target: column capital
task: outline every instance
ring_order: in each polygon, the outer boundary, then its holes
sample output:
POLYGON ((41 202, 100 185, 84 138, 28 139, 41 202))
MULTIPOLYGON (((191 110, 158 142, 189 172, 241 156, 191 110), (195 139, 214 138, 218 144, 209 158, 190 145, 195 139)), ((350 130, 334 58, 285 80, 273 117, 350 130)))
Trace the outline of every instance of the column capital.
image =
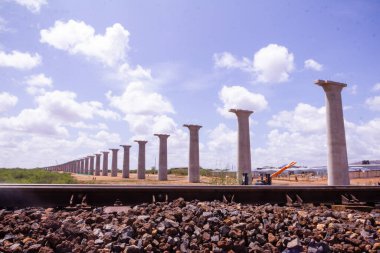
POLYGON ((186 127, 190 129, 191 130, 198 130, 203 126, 191 124, 184 124, 183 127, 186 127))
POLYGON ((101 156, 101 154, 97 153, 98 154, 93 154, 96 156, 101 156))
POLYGON ((154 136, 156 136, 160 138, 160 139, 163 138, 167 138, 171 135, 167 134, 154 134, 154 136))
POLYGON ((124 149, 131 148, 131 145, 118 145, 120 146, 124 148, 124 149))
POLYGON ((111 149, 108 149, 114 152, 118 151, 120 149, 116 149, 115 148, 111 149))
POLYGON ((108 151, 102 151, 103 154, 108 154, 110 152, 108 151))
POLYGON ((241 109, 231 109, 228 111, 234 113, 238 116, 244 116, 242 115, 248 116, 254 112, 254 111, 247 110, 241 109))
POLYGON ((328 80, 321 80, 319 79, 314 82, 315 84, 320 86, 326 91, 340 91, 345 87, 347 87, 347 84, 338 82, 336 82, 328 80))
POLYGON ((139 144, 145 144, 149 141, 143 140, 134 140, 134 142, 137 142, 139 144))

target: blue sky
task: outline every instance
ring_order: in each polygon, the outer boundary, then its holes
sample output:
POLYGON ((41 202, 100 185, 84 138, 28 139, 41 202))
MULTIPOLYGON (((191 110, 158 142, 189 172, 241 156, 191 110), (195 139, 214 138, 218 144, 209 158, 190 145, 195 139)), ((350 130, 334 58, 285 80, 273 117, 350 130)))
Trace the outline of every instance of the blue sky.
POLYGON ((236 117, 225 110, 234 107, 256 111, 250 118, 252 166, 279 165, 294 160, 304 165, 326 165, 326 148, 324 96, 322 89, 312 83, 318 78, 347 83, 348 87, 342 92, 343 99, 349 162, 367 159, 379 159, 380 146, 376 140, 380 140, 380 78, 378 73, 380 52, 380 4, 375 1, 125 1, 59 1, 37 0, 4 0, 0 5, 0 167, 30 167, 50 165, 75 159, 124 144, 132 144, 131 155, 132 168, 136 166, 137 150, 135 139, 147 139, 147 166, 153 166, 158 155, 158 139, 152 133, 169 133, 169 167, 187 166, 188 132, 181 124, 201 124, 201 166, 211 168, 233 168, 236 163, 236 117))

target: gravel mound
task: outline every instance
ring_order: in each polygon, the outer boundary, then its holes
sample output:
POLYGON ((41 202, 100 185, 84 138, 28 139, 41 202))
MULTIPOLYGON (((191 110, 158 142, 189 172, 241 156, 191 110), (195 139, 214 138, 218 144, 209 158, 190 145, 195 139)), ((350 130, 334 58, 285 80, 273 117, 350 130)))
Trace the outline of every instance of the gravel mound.
POLYGON ((37 208, 29 208, 10 211, 0 209, 0 252, 48 253, 53 252, 231 252, 281 252, 288 253, 307 252, 311 253, 332 252, 380 252, 380 213, 375 210, 370 213, 349 210, 337 212, 323 206, 290 207, 273 205, 246 205, 235 203, 227 204, 218 201, 208 202, 193 201, 187 202, 181 198, 169 203, 143 204, 134 206, 123 212, 105 213, 104 208, 82 209, 73 211, 37 208))

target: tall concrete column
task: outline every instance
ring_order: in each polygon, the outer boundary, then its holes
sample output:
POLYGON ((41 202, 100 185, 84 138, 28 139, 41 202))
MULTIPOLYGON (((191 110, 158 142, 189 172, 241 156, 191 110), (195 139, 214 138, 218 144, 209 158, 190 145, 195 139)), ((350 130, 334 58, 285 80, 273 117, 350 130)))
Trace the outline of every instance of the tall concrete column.
POLYGON ((85 160, 85 168, 84 172, 87 176, 89 173, 89 157, 86 157, 85 160))
POLYGON ((167 179, 167 171, 168 167, 167 162, 167 140, 170 135, 164 134, 155 134, 155 136, 159 137, 159 161, 158 176, 158 180, 161 181, 166 181, 167 179))
POLYGON ((236 114, 238 121, 238 151, 237 155, 238 159, 237 178, 239 185, 242 181, 243 173, 247 173, 248 179, 248 184, 252 183, 251 157, 250 146, 250 142, 249 121, 249 117, 253 112, 253 111, 237 109, 230 109, 229 111, 236 114))
POLYGON ((139 146, 138 160, 137 177, 139 179, 145 179, 145 146, 147 142, 148 141, 139 140, 135 140, 135 142, 137 142, 139 146))
POLYGON ((112 164, 111 173, 111 177, 117 177, 117 153, 119 149, 110 149, 112 152, 112 164))
POLYGON ((103 153, 103 165, 102 176, 107 176, 108 174, 108 153, 110 152, 105 151, 101 153, 103 153))
POLYGON ((129 178, 129 173, 130 155, 130 149, 131 145, 120 145, 124 150, 123 165, 122 178, 129 178))
POLYGON ((343 88, 347 86, 347 84, 324 80, 318 80, 314 82, 323 88, 325 92, 326 110, 327 132, 328 160, 327 170, 328 174, 328 185, 350 185, 347 153, 345 133, 344 120, 343 114, 341 92, 343 88))
POLYGON ((81 164, 80 160, 77 160, 76 165, 76 173, 79 174, 80 174, 80 164, 81 164))
POLYGON ((190 132, 189 154, 188 178, 190 183, 199 183, 200 181, 200 173, 199 152, 199 129, 203 126, 195 125, 185 125, 187 124, 183 125, 183 126, 188 128, 190 132))
POLYGON ((100 160, 101 154, 95 154, 96 158, 95 172, 95 176, 100 176, 100 160))
POLYGON ((85 163, 84 165, 85 162, 85 159, 83 158, 81 159, 80 172, 82 174, 84 174, 85 163))
POLYGON ((89 174, 93 176, 94 174, 94 156, 89 156, 90 161, 89 170, 89 174))

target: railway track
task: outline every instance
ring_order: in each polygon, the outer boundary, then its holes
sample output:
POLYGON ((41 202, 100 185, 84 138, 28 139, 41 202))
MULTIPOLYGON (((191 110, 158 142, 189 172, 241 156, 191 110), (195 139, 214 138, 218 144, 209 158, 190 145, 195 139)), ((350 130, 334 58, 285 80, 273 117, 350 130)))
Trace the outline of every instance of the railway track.
POLYGON ((37 185, 4 184, 0 186, 0 207, 7 208, 36 206, 43 207, 63 207, 83 205, 96 206, 126 205, 144 203, 150 203, 156 201, 171 201, 181 197, 187 200, 192 200, 197 199, 203 201, 207 201, 218 200, 228 202, 232 201, 241 203, 252 204, 262 204, 266 203, 279 204, 296 204, 311 203, 318 204, 322 203, 329 204, 348 204, 372 206, 379 205, 380 201, 380 186, 200 186, 166 185, 128 186, 120 185, 37 185))

